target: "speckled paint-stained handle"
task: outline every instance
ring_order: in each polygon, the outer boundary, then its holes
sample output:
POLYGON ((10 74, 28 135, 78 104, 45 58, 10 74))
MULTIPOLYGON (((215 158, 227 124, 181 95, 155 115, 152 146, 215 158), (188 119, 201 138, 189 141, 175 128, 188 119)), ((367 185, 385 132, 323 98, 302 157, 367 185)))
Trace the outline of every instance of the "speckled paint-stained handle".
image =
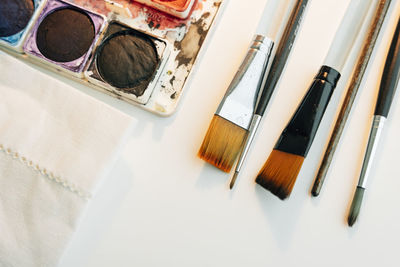
POLYGON ((287 24, 284 31, 283 35, 280 41, 273 61, 262 91, 260 99, 256 109, 255 114, 262 116, 264 115, 266 108, 273 93, 282 73, 287 61, 293 46, 303 18, 309 0, 298 0, 291 14, 287 24))

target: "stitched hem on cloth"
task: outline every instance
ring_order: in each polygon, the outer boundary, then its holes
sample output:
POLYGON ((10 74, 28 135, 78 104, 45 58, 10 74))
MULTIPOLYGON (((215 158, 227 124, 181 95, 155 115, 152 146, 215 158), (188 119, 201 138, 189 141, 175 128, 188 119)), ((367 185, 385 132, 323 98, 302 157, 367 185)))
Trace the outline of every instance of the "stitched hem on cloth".
POLYGON ((88 200, 92 197, 90 193, 78 187, 74 184, 65 179, 60 177, 61 176, 54 175, 54 173, 42 167, 30 160, 9 148, 7 148, 2 144, 0 142, 0 151, 19 161, 30 168, 38 172, 44 177, 51 181, 56 183, 71 192, 86 200, 88 200))

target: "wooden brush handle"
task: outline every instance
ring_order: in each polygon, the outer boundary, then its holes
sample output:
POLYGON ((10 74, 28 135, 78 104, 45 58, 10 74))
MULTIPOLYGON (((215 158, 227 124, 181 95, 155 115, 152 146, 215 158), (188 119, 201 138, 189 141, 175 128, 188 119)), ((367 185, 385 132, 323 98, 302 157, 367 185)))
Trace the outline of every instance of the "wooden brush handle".
POLYGON ((322 66, 319 72, 316 76, 310 88, 290 121, 283 132, 275 147, 275 149, 285 152, 298 155, 305 157, 312 143, 327 106, 334 90, 340 77, 340 73, 334 69, 328 66, 322 66))
POLYGON ((379 91, 378 98, 375 110, 375 115, 387 117, 393 98, 397 85, 399 79, 400 71, 400 17, 398 22, 387 57, 382 77, 379 91))

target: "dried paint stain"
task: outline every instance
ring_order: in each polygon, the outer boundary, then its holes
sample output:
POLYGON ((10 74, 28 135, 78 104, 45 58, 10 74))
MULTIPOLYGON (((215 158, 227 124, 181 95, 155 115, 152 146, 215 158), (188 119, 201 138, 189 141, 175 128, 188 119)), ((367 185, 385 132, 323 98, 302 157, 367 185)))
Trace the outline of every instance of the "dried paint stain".
POLYGON ((179 62, 179 65, 186 65, 193 64, 194 61, 206 36, 208 31, 204 30, 204 20, 209 17, 210 13, 205 13, 197 22, 192 24, 190 27, 183 40, 179 42, 175 42, 175 46, 180 52, 177 57, 177 61, 179 62))

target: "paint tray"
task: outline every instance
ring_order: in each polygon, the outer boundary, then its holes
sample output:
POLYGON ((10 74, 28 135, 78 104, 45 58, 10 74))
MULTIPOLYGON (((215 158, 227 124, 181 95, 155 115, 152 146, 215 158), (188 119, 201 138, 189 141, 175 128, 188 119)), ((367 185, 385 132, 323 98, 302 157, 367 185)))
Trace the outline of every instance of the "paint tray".
MULTIPOLYGON (((37 28, 33 26, 24 43, 24 48, 28 56, 20 54, 19 58, 37 63, 60 74, 117 98, 164 117, 170 115, 175 111, 185 89, 188 85, 188 80, 193 72, 201 50, 205 43, 220 10, 222 2, 228 0, 181 0, 184 7, 183 13, 176 17, 142 3, 130 0, 70 0, 66 2, 59 0, 46 0, 47 5, 42 10, 42 14, 49 11, 52 4, 72 5, 87 11, 93 22, 98 21, 93 18, 105 18, 104 23, 99 23, 96 27, 96 41, 87 53, 80 60, 78 69, 70 69, 70 65, 76 62, 53 62, 38 51, 33 42, 37 28), (94 65, 97 50, 101 45, 101 41, 107 33, 108 25, 115 22, 119 23, 150 38, 154 41, 160 61, 152 79, 142 95, 132 95, 123 90, 116 90, 115 86, 109 86, 97 71, 94 65), (181 19, 187 15, 187 19, 181 19)), ((155 0, 149 2, 164 2, 165 7, 168 0, 155 0)), ((41 16, 37 16, 36 22, 41 22, 41 16)), ((174 1, 168 1, 171 6, 174 1)))

